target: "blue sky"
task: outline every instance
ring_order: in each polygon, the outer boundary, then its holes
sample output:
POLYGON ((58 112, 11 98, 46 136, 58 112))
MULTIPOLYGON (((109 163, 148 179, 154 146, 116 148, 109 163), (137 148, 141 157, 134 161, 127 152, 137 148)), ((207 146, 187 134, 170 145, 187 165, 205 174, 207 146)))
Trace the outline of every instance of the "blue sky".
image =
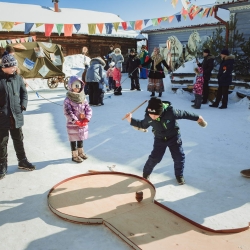
MULTIPOLYGON (((182 6, 181 1, 180 0, 175 9, 171 4, 171 0, 59 0, 59 8, 75 8, 106 12, 114 13, 118 15, 125 21, 130 21, 142 19, 148 19, 172 15, 180 11, 182 6)), ((52 0, 9 0, 7 1, 1 1, 3 2, 18 3, 38 5, 46 6, 51 7, 53 6, 52 0)), ((206 4, 210 4, 215 2, 215 0, 191 0, 191 3, 198 5, 206 4)))

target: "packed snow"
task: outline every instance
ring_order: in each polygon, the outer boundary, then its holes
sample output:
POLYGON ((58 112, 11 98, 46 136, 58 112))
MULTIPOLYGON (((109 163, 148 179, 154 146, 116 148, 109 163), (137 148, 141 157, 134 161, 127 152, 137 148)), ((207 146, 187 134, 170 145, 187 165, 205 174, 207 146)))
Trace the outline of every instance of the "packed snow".
MULTIPOLYGON (((30 172, 17 169, 17 161, 11 138, 8 147, 8 173, 4 179, 0 180, 0 242, 1 249, 15 250, 62 249, 100 249, 105 250, 130 249, 130 247, 108 229, 103 226, 80 225, 67 222, 54 215, 47 206, 47 194, 54 185, 67 178, 93 170, 108 171, 108 166, 115 165, 115 171, 130 173, 141 176, 143 167, 153 147, 153 135, 150 131, 146 133, 134 130, 126 120, 121 120, 124 115, 149 98, 150 94, 147 90, 147 80, 140 80, 142 91, 130 91, 130 80, 127 75, 123 73, 122 80, 123 96, 114 96, 111 92, 105 93, 104 106, 93 107, 93 116, 89 124, 89 139, 84 142, 84 148, 89 158, 80 165, 71 161, 71 151, 67 136, 62 104, 66 94, 63 84, 54 89, 48 89, 46 80, 36 79, 28 79, 29 104, 25 116, 25 124, 23 128, 25 148, 29 160, 36 165, 37 170, 30 172)), ((229 96, 229 102, 228 109, 222 110, 203 105, 200 110, 195 110, 191 107, 193 94, 182 90, 172 92, 170 79, 168 75, 164 80, 165 90, 161 99, 170 101, 175 108, 185 110, 196 113, 204 117, 208 124, 207 128, 202 128, 195 122, 187 120, 179 120, 186 159, 184 175, 187 184, 179 186, 175 180, 173 162, 168 149, 163 159, 155 168, 150 179, 156 189, 156 200, 190 219, 207 227, 215 229, 225 229, 243 227, 247 226, 250 221, 250 179, 244 178, 239 174, 242 169, 250 168, 249 162, 250 118, 249 100, 245 98, 241 99, 236 95, 236 88, 229 96)), ((73 68, 77 71, 82 67, 76 57, 66 58, 64 68, 68 73, 73 68)), ((133 113, 133 117, 142 119, 145 111, 145 105, 133 113)))

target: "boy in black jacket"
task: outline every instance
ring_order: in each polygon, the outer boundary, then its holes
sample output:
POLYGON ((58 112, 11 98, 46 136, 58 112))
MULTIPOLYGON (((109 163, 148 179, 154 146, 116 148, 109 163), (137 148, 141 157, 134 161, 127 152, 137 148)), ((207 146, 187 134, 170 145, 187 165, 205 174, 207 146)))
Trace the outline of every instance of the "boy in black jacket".
POLYGON ((143 172, 143 177, 149 180, 149 177, 157 163, 160 163, 164 155, 166 149, 168 146, 174 162, 175 174, 177 182, 181 185, 185 184, 185 181, 183 175, 185 156, 182 146, 182 142, 178 124, 176 119, 186 119, 196 121, 200 124, 201 123, 205 123, 204 119, 200 116, 186 111, 175 109, 172 107, 170 102, 163 102, 158 98, 152 97, 149 101, 145 116, 143 120, 137 120, 133 118, 131 113, 128 113, 126 118, 130 125, 140 128, 146 129, 150 126, 152 126, 154 135, 154 141, 153 150, 150 155, 144 167, 143 172))
POLYGON ((34 170, 36 167, 27 160, 24 148, 23 141, 23 137, 22 128, 24 121, 22 112, 26 109, 28 101, 27 91, 25 85, 21 76, 16 74, 17 68, 17 62, 13 55, 7 54, 2 57, 0 68, 0 180, 6 175, 7 171, 7 146, 10 133, 14 146, 18 160, 18 168, 29 170, 34 170))

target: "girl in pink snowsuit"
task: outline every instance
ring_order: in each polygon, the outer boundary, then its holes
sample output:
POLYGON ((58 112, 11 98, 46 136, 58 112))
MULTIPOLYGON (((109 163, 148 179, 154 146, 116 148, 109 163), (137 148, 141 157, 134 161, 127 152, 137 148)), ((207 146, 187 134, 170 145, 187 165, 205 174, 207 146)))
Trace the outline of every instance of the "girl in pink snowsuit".
POLYGON ((121 90, 122 90, 121 83, 121 72, 119 68, 115 67, 113 71, 113 79, 115 82, 114 96, 115 95, 122 95, 121 90))
POLYGON ((84 84, 82 80, 76 76, 71 76, 68 82, 68 91, 66 95, 64 102, 64 114, 66 118, 66 125, 72 153, 72 161, 79 163, 87 159, 87 157, 83 149, 83 140, 88 139, 88 123, 92 116, 92 111, 86 98, 83 90, 84 88, 84 84))
POLYGON ((204 81, 203 75, 203 71, 202 67, 198 67, 194 69, 194 70, 196 74, 195 83, 194 82, 193 92, 195 95, 195 100, 194 105, 191 106, 195 108, 196 109, 200 109, 202 100, 203 85, 204 81))

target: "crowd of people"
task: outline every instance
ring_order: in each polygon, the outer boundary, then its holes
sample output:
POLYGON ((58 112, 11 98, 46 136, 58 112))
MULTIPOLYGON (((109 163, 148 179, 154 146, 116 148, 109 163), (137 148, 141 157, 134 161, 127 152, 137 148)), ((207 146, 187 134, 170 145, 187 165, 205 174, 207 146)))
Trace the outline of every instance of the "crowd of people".
MULTIPOLYGON (((127 120, 131 125, 140 129, 147 129, 150 125, 153 129, 154 139, 153 149, 143 169, 143 177, 148 179, 154 168, 163 158, 166 148, 170 150, 174 163, 176 181, 181 185, 185 183, 183 173, 184 169, 185 155, 182 146, 181 134, 177 120, 182 119, 192 120, 204 125, 204 119, 199 115, 182 110, 174 109, 171 103, 160 99, 164 90, 163 78, 165 78, 164 67, 171 73, 171 69, 160 53, 159 48, 154 48, 151 57, 143 44, 139 55, 133 47, 130 50, 126 66, 126 70, 131 81, 131 90, 141 91, 139 80, 148 78, 147 90, 152 93, 143 120, 133 119, 131 112, 126 115, 127 120), (159 97, 154 97, 157 92, 159 97)), ((114 91, 114 95, 122 95, 121 75, 124 59, 120 48, 115 48, 111 44, 109 53, 104 58, 98 57, 90 59, 87 55, 89 50, 84 46, 82 52, 84 68, 82 79, 76 76, 71 76, 68 82, 68 89, 64 103, 64 114, 66 118, 66 125, 73 161, 79 164, 88 158, 84 151, 83 143, 88 137, 88 125, 92 116, 92 106, 103 106, 104 91, 114 91), (89 101, 85 98, 88 93, 89 101)), ((0 180, 6 175, 8 166, 8 158, 7 147, 10 133, 18 161, 18 168, 32 171, 36 166, 28 161, 24 148, 22 126, 24 125, 23 112, 27 109, 28 97, 24 80, 20 74, 14 52, 11 47, 7 47, 1 59, 0 66, 0 180)), ((210 54, 209 49, 204 49, 203 54, 203 63, 197 61, 196 74, 193 91, 195 96, 193 107, 200 110, 201 104, 206 104, 208 100, 208 85, 214 65, 214 56, 210 54)), ((229 86, 232 82, 232 75, 234 60, 234 56, 229 54, 228 49, 222 49, 221 54, 221 62, 218 73, 218 90, 215 102, 209 107, 218 107, 222 99, 221 109, 227 108, 229 86)), ((250 169, 240 171, 244 177, 250 177, 250 169)))

